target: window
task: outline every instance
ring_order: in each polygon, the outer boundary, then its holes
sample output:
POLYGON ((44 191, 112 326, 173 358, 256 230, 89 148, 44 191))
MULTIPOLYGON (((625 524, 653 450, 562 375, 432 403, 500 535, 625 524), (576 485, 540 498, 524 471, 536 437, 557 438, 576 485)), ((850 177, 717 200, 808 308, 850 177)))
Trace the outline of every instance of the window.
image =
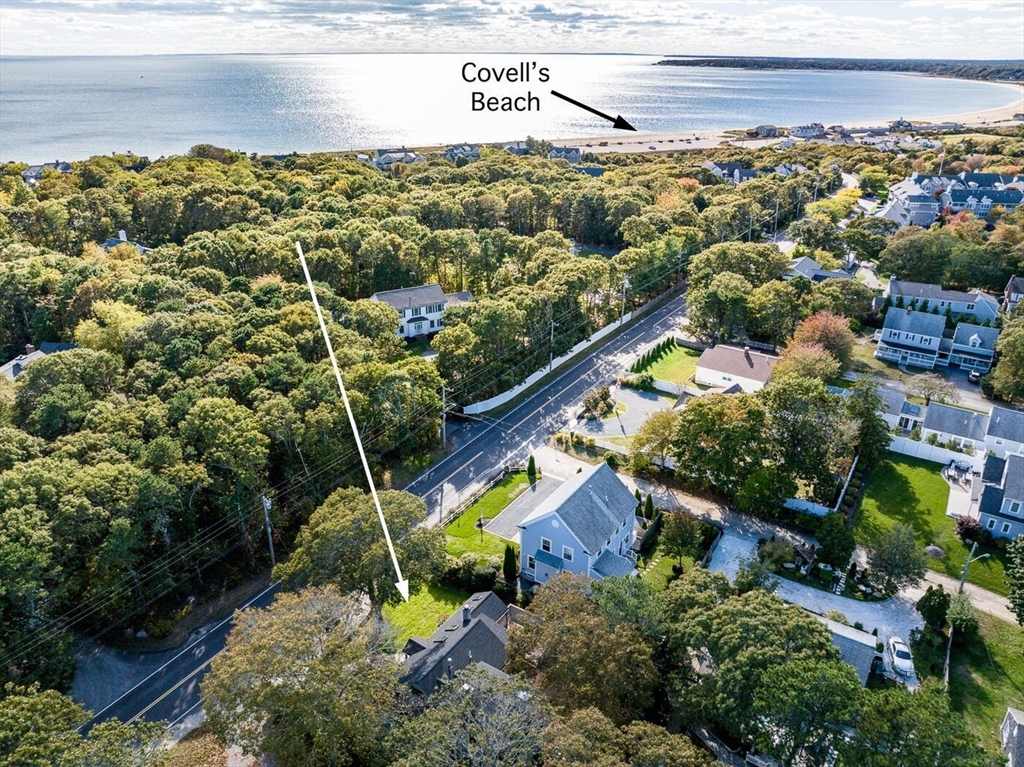
POLYGON ((532 556, 528 556, 527 561, 527 569, 534 570, 536 567, 535 558, 532 556))
POLYGON ((997 445, 1001 445, 1003 444, 1003 440, 1001 439, 995 439, 995 444, 997 445))
POLYGON ((975 307, 975 304, 971 303, 970 303, 966 305, 966 311, 973 311, 975 307))
POLYGON ((542 537, 541 540, 541 549, 545 552, 550 553, 552 549, 550 540, 542 537))
POLYGON ((1004 523, 1002 527, 1002 533, 1006 534, 1010 532, 1010 523, 1004 523))
POLYGON ((568 562, 572 562, 574 553, 572 547, 563 546, 562 554, 562 558, 568 562))
POLYGON ((1021 506, 1021 502, 1015 500, 1010 502, 1009 507, 1009 513, 1016 515, 1020 513, 1021 506))
POLYGON ((996 521, 994 519, 990 519, 988 522, 987 529, 993 529, 995 526, 996 521))
POLYGON ((435 320, 431 319, 429 322, 430 329, 435 327, 435 320))

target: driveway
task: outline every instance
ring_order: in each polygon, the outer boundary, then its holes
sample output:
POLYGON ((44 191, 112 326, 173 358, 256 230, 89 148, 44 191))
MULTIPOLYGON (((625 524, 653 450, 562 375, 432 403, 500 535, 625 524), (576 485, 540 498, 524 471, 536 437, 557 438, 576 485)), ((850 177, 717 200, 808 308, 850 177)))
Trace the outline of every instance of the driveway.
POLYGON ((546 473, 516 498, 484 527, 485 531, 519 544, 520 532, 518 525, 561 485, 563 480, 549 475, 546 473))
POLYGON ((653 392, 643 392, 618 386, 613 392, 614 399, 626 406, 626 412, 606 419, 575 419, 568 422, 566 428, 585 435, 595 437, 624 436, 636 434, 653 412, 673 408, 673 402, 653 392))

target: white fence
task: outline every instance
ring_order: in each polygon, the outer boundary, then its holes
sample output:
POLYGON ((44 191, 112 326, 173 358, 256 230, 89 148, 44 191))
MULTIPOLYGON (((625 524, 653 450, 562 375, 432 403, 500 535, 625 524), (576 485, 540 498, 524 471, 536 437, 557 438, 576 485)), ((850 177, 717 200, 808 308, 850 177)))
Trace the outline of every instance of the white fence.
POLYGON ((791 510, 810 514, 814 516, 821 517, 832 512, 831 508, 803 499, 789 498, 783 504, 784 507, 791 510))
POLYGON ((984 460, 984 453, 977 451, 973 456, 926 443, 896 436, 891 439, 889 450, 906 455, 938 463, 947 464, 953 461, 959 462, 964 461, 970 463, 973 469, 980 471, 984 460))
POLYGON ((653 384, 653 388, 658 391, 678 396, 684 393, 687 387, 683 385, 658 379, 654 379, 653 384))

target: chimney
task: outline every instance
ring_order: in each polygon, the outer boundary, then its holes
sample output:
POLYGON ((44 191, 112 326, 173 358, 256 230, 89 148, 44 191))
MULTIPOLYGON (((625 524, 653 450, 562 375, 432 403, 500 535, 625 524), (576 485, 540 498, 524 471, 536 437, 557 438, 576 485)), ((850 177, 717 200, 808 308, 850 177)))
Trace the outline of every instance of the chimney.
POLYGON ((463 626, 467 625, 470 621, 471 617, 471 613, 469 605, 464 605, 462 609, 462 618, 463 626))
POLYGON ((31 355, 36 351, 36 347, 32 344, 26 344, 25 349, 25 355, 31 355))
POLYGON ((119 239, 123 242, 127 242, 127 238, 126 231, 122 229, 120 229, 118 235, 119 233, 119 239))
POLYGON ((744 349, 743 349, 746 360, 750 360, 751 357, 750 352, 751 351, 749 346, 744 346, 744 349))
POLYGON ((454 672, 452 658, 448 656, 447 661, 447 674, 449 678, 454 678, 454 672))

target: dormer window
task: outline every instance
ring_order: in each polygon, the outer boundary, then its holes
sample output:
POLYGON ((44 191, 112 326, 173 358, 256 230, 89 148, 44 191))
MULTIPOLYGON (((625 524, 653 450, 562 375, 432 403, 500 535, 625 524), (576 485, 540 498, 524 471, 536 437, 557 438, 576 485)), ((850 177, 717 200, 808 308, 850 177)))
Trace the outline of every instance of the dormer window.
POLYGON ((981 346, 981 339, 977 334, 973 334, 969 340, 969 346, 973 348, 977 348, 981 346))

